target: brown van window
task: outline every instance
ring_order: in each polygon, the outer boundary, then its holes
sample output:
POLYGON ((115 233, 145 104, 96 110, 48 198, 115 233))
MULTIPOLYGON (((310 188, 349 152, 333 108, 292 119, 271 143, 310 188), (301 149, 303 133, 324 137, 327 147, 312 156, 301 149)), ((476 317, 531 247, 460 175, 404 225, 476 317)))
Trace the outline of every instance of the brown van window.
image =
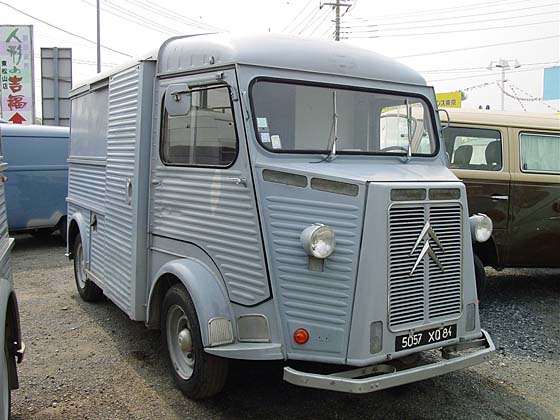
POLYGON ((521 169, 525 172, 549 173, 560 174, 560 135, 548 134, 544 133, 540 134, 534 133, 520 133, 521 159, 521 169))
POLYGON ((235 160, 237 153, 237 138, 229 90, 226 86, 192 91, 191 97, 191 108, 188 114, 174 117, 170 116, 165 112, 163 118, 161 153, 162 161, 167 164, 195 166, 208 166, 227 167, 235 160))
POLYGON ((456 127, 450 127, 443 131, 449 165, 450 168, 457 169, 497 171, 501 170, 503 165, 502 160, 502 144, 501 133, 496 130, 491 130, 474 128, 456 127))

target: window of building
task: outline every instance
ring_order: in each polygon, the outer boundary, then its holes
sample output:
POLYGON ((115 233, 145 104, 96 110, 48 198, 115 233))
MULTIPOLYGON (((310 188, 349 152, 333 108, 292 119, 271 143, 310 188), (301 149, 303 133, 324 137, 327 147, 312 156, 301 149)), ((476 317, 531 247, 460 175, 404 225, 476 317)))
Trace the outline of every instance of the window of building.
POLYGON ((560 174, 560 135, 542 134, 535 134, 523 133, 520 135, 521 157, 521 169, 525 172, 551 173, 560 174))
POLYGON ((230 94, 228 87, 216 87, 191 91, 191 107, 188 114, 177 116, 170 116, 164 111, 161 150, 161 157, 164 163, 178 165, 228 167, 236 159, 238 143, 230 94))
POLYGON ((450 168, 457 169, 497 171, 501 170, 503 165, 502 152, 502 144, 501 133, 497 130, 491 130, 474 128, 458 127, 448 127, 443 133, 446 145, 447 154, 450 168))

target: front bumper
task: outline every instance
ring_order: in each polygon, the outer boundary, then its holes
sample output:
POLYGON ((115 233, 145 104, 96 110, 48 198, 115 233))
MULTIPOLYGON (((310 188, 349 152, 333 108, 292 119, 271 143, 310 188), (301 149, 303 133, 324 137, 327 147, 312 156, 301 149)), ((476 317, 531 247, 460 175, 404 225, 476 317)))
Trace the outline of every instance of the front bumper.
POLYGON ((481 330, 483 336, 479 339, 460 343, 445 347, 441 349, 443 360, 423 365, 397 371, 392 365, 384 364, 379 364, 328 375, 302 372, 288 367, 284 368, 284 380, 292 384, 306 387, 351 393, 367 393, 397 386, 434 377, 472 366, 489 360, 495 351, 495 345, 486 330, 481 330), (458 353, 469 349, 479 349, 463 354, 458 353))

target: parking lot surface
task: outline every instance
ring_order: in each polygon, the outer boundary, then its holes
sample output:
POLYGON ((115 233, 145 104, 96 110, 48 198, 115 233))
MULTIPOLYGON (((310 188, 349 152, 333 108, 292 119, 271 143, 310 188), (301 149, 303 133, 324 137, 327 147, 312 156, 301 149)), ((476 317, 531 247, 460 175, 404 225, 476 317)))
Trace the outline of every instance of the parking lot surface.
POLYGON ((82 302, 75 289, 72 264, 64 255, 65 249, 56 237, 41 240, 26 236, 19 236, 12 254, 15 286, 19 301, 23 333, 27 348, 26 359, 20 367, 21 388, 13 393, 13 420, 40 419, 244 419, 363 419, 556 419, 560 418, 560 271, 544 270, 510 270, 491 274, 488 295, 481 305, 481 322, 494 339, 499 352, 492 362, 436 378, 380 392, 363 395, 349 395, 295 387, 282 381, 282 365, 275 363, 235 363, 224 393, 210 400, 199 402, 190 401, 174 388, 165 360, 158 331, 147 331, 142 323, 133 322, 109 301, 93 304, 82 302))

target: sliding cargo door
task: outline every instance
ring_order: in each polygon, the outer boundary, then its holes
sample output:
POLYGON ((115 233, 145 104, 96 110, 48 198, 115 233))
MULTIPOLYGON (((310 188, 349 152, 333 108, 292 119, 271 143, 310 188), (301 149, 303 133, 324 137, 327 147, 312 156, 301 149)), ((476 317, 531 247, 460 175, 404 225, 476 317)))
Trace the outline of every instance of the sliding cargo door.
POLYGON ((111 77, 109 84, 106 175, 106 196, 105 239, 106 247, 105 284, 104 293, 134 320, 145 320, 145 313, 143 309, 146 299, 146 247, 150 128, 153 78, 154 76, 153 63, 145 62, 111 77))

